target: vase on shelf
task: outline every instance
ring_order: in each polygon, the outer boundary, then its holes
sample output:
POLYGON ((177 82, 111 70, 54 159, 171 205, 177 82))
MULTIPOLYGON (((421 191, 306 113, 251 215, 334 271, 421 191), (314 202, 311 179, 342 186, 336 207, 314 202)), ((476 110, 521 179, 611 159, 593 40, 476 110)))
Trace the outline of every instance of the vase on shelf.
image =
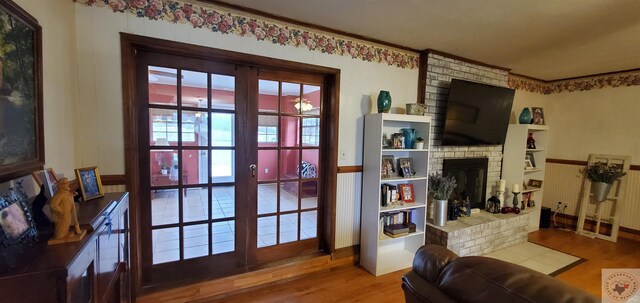
POLYGON ((381 90, 379 93, 377 100, 378 113, 388 113, 391 107, 392 99, 389 92, 387 91, 381 90))
POLYGON ((594 182, 593 181, 592 186, 594 197, 597 202, 602 202, 606 200, 609 194, 612 187, 612 184, 607 183, 603 182, 594 182))
POLYGON ((529 108, 527 107, 525 107, 522 111, 519 117, 519 123, 522 124, 531 124, 532 120, 532 114, 529 108))
POLYGON ((402 128, 401 130, 404 137, 404 148, 407 149, 412 149, 414 145, 415 137, 416 130, 412 128, 402 128))

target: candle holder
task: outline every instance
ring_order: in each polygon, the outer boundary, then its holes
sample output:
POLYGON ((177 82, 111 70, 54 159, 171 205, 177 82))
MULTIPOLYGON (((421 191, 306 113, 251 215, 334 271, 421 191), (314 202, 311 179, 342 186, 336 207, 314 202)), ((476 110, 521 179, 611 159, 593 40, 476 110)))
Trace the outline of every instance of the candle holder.
POLYGON ((496 192, 497 195, 499 200, 501 201, 501 205, 498 207, 500 208, 506 205, 506 201, 504 196, 505 190, 503 189, 498 189, 496 192))
POLYGON ((519 203, 518 202, 519 198, 518 200, 518 194, 521 194, 518 192, 512 192, 513 196, 513 202, 512 200, 513 208, 517 208, 519 203))

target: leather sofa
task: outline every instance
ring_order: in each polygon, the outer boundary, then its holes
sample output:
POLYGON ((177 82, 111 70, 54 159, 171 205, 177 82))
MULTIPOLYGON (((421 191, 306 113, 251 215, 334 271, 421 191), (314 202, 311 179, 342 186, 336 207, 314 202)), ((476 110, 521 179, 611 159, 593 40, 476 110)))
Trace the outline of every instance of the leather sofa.
POLYGON ((402 286, 407 303, 422 302, 490 302, 494 303, 503 302, 507 303, 526 302, 600 302, 595 297, 579 289, 546 275, 518 265, 487 257, 472 256, 460 257, 446 248, 435 245, 425 245, 418 250, 414 258, 412 270, 403 276, 402 286))

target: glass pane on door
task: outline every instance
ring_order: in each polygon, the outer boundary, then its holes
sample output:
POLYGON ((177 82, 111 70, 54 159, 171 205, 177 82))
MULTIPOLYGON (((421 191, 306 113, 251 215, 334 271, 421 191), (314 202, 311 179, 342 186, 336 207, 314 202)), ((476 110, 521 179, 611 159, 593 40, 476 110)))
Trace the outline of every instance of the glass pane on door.
POLYGON ((208 86, 207 77, 207 73, 184 70, 182 70, 181 93, 181 105, 185 107, 208 108, 207 88, 208 86))
POLYGON ((322 91, 321 86, 291 82, 266 80, 260 79, 259 83, 258 130, 257 128, 258 148, 257 241, 258 249, 310 239, 317 239, 317 225, 319 165, 320 135, 320 120, 322 91), (273 133, 277 133, 277 140, 270 142, 273 133))
POLYGON ((177 267, 187 260, 206 257, 222 259, 217 255, 236 252, 235 226, 237 219, 235 195, 236 125, 235 77, 206 71, 175 69, 150 66, 148 70, 149 102, 148 106, 149 128, 148 134, 149 172, 151 227, 151 264, 174 263, 177 267))

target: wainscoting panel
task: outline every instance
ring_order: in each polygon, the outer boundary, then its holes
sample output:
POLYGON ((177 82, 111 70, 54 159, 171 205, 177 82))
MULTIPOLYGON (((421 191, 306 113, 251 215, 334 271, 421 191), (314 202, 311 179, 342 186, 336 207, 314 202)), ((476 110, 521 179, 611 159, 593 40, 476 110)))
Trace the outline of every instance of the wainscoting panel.
MULTIPOLYGON (((569 164, 546 163, 544 187, 544 197, 543 206, 551 208, 552 212, 555 211, 558 202, 568 203, 568 207, 565 211, 566 215, 579 216, 579 207, 581 195, 580 191, 582 186, 583 176, 580 170, 585 166, 569 164)), ((628 191, 624 200, 621 213, 621 226, 636 230, 640 230, 640 195, 640 187, 632 185, 635 184, 640 184, 640 171, 636 170, 631 170, 625 178, 630 178, 629 181, 628 191)), ((611 213, 611 203, 605 203, 602 210, 603 216, 611 213)), ((588 212, 595 212, 595 204, 590 204, 588 208, 588 212)))
POLYGON ((335 245, 336 249, 347 247, 359 244, 360 236, 361 193, 362 179, 362 173, 356 172, 354 173, 343 173, 337 174, 336 207, 336 234, 335 245))
POLYGON ((103 189, 105 193, 122 192, 126 191, 126 186, 124 185, 105 185, 104 184, 103 189))

